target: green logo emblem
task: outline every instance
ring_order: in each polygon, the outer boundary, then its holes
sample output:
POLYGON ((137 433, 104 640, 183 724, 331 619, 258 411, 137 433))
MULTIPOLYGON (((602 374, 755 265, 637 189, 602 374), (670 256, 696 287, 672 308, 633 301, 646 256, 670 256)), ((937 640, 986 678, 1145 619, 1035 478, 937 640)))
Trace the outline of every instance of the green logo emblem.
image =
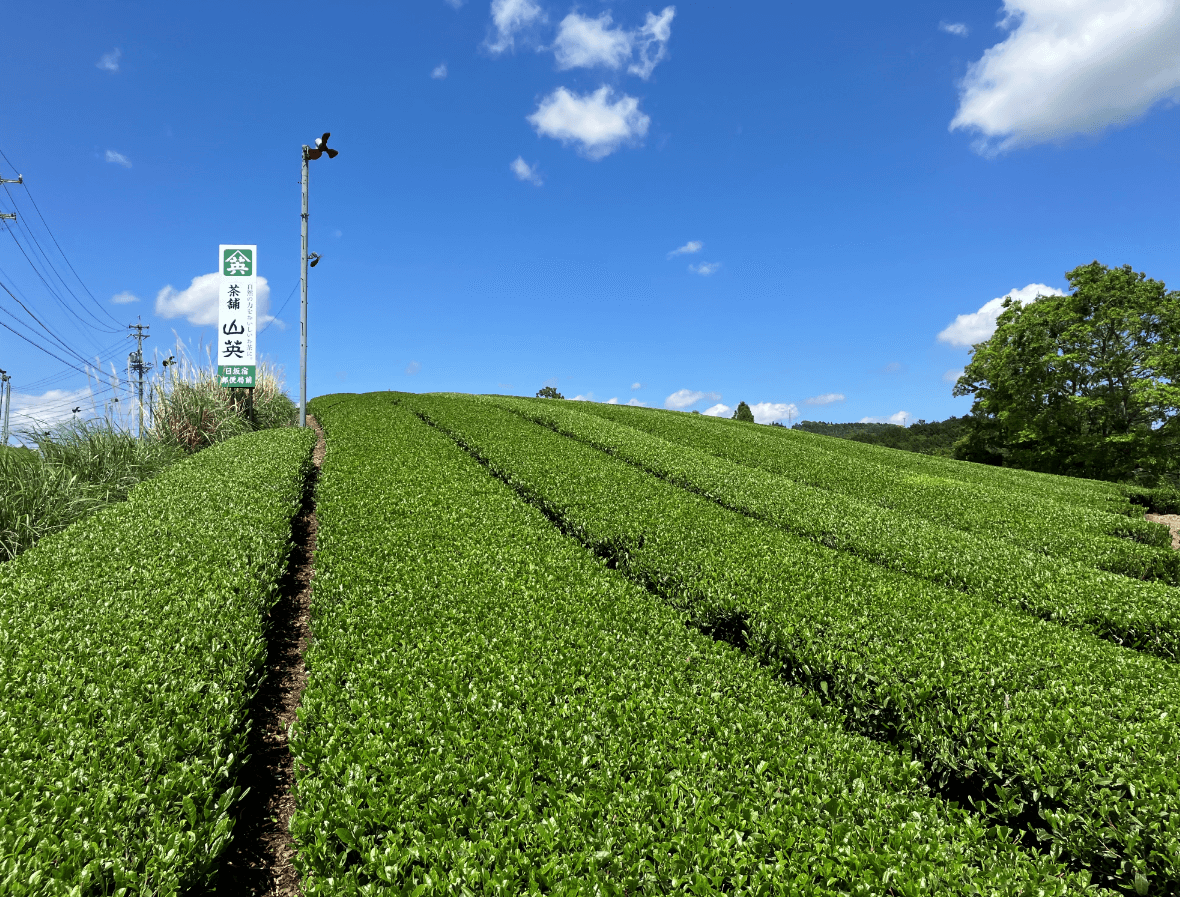
POLYGON ((228 276, 253 276, 253 263, 252 250, 246 249, 226 249, 223 254, 223 275, 228 276))

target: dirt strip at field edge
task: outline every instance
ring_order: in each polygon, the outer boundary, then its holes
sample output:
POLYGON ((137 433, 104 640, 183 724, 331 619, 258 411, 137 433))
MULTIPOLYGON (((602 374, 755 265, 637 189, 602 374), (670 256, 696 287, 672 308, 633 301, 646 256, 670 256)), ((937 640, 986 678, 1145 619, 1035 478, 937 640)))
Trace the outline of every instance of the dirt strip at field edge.
POLYGON ((1169 527, 1172 535, 1172 547, 1180 551, 1180 514, 1165 515, 1148 513, 1146 519, 1164 524, 1169 527))
POLYGON ((318 439, 313 455, 314 465, 305 488, 302 505, 292 525, 293 545, 287 569, 280 584, 280 598, 272 610, 267 636, 267 675, 250 708, 249 760, 238 781, 250 791, 241 802, 232 841, 221 859, 216 886, 212 893, 220 897, 289 897, 300 894, 299 878, 291 862, 295 851, 288 827, 295 804, 291 791, 294 781, 293 759, 288 746, 288 729, 294 721, 307 678, 303 658, 309 640, 310 598, 317 533, 315 489, 326 448, 323 432, 315 418, 309 415, 306 422, 316 430, 318 439))

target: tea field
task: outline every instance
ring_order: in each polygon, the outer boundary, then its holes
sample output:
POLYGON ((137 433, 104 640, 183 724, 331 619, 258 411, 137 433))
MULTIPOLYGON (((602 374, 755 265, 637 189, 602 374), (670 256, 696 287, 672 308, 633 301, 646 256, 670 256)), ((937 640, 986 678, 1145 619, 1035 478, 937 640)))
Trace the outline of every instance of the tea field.
MULTIPOLYGON (((315 498, 318 526, 305 692, 289 741, 295 761, 293 858, 305 895, 551 894, 1172 894, 1180 892, 1180 554, 1116 485, 965 464, 795 431, 646 409, 511 397, 377 393, 318 397, 310 406, 328 440, 315 498)), ((234 835, 249 706, 263 670, 267 613, 275 601, 314 441, 309 431, 274 430, 228 440, 136 488, 131 499, 48 539, 0 568, 0 894, 197 894, 216 885, 219 857, 234 835)))

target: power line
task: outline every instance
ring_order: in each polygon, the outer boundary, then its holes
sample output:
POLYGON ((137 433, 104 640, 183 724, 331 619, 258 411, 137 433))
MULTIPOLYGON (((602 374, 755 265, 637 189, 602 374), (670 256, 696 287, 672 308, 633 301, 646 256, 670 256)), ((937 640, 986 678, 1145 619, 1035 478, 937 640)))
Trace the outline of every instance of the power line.
POLYGON ((278 312, 271 316, 271 321, 269 321, 259 330, 257 335, 261 335, 278 317, 294 295, 300 284, 296 283, 286 299, 279 309, 278 312))
MULTIPOLYGON (((52 231, 34 198, 28 185, 22 181, 22 185, 38 216, 61 256, 85 292, 104 315, 115 325, 121 329, 120 323, 110 312, 95 296, 79 275, 61 246, 55 235, 52 231)), ((0 156, 11 169, 16 172, 16 167, 12 164, 1 148, 0 156)))
MULTIPOLYGON (((45 332, 62 350, 72 355, 84 364, 89 364, 87 357, 70 346, 60 337, 51 330, 19 299, 12 292, 6 285, 0 282, 0 286, 45 332)), ((0 309, 11 317, 19 322, 15 315, 5 309, 0 309)))
MULTIPOLYGON (((109 329, 109 325, 94 314, 84 302, 76 295, 54 263, 29 225, 26 221, 27 216, 21 214, 17 219, 17 226, 25 236, 35 246, 46 266, 74 301, 95 323, 87 326, 95 326, 100 329, 109 329)), ((6 194, 17 212, 22 213, 10 190, 5 186, 6 194)))

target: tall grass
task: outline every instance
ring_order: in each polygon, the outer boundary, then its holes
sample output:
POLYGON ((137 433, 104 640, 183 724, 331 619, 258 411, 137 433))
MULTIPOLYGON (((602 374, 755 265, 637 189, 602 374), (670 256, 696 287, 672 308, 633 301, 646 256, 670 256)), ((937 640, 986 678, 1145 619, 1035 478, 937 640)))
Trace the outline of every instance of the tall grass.
POLYGON ((185 454, 176 448, 153 440, 141 440, 111 420, 68 421, 49 428, 26 432, 23 437, 37 448, 6 448, 0 452, 0 561, 7 560, 36 543, 41 537, 59 530, 106 505, 125 499, 136 483, 149 478, 185 454))
POLYGON ((122 396, 121 413, 109 410, 105 417, 69 421, 22 432, 25 448, 0 447, 0 563, 34 545, 43 536, 59 530, 105 506, 125 499, 133 487, 181 458, 226 439, 254 430, 294 425, 298 406, 284 393, 281 372, 272 365, 261 364, 253 398, 245 390, 220 388, 211 359, 205 367, 193 362, 178 339, 175 353, 167 365, 160 364, 147 392, 144 433, 138 436, 131 426, 137 415, 136 401, 129 391, 122 396))
POLYGON ((280 370, 265 362, 257 367, 256 387, 252 391, 218 386, 215 366, 210 358, 203 367, 192 360, 178 340, 174 360, 156 374, 151 383, 151 436, 158 441, 181 448, 190 453, 249 431, 295 425, 298 406, 285 394, 280 370))

